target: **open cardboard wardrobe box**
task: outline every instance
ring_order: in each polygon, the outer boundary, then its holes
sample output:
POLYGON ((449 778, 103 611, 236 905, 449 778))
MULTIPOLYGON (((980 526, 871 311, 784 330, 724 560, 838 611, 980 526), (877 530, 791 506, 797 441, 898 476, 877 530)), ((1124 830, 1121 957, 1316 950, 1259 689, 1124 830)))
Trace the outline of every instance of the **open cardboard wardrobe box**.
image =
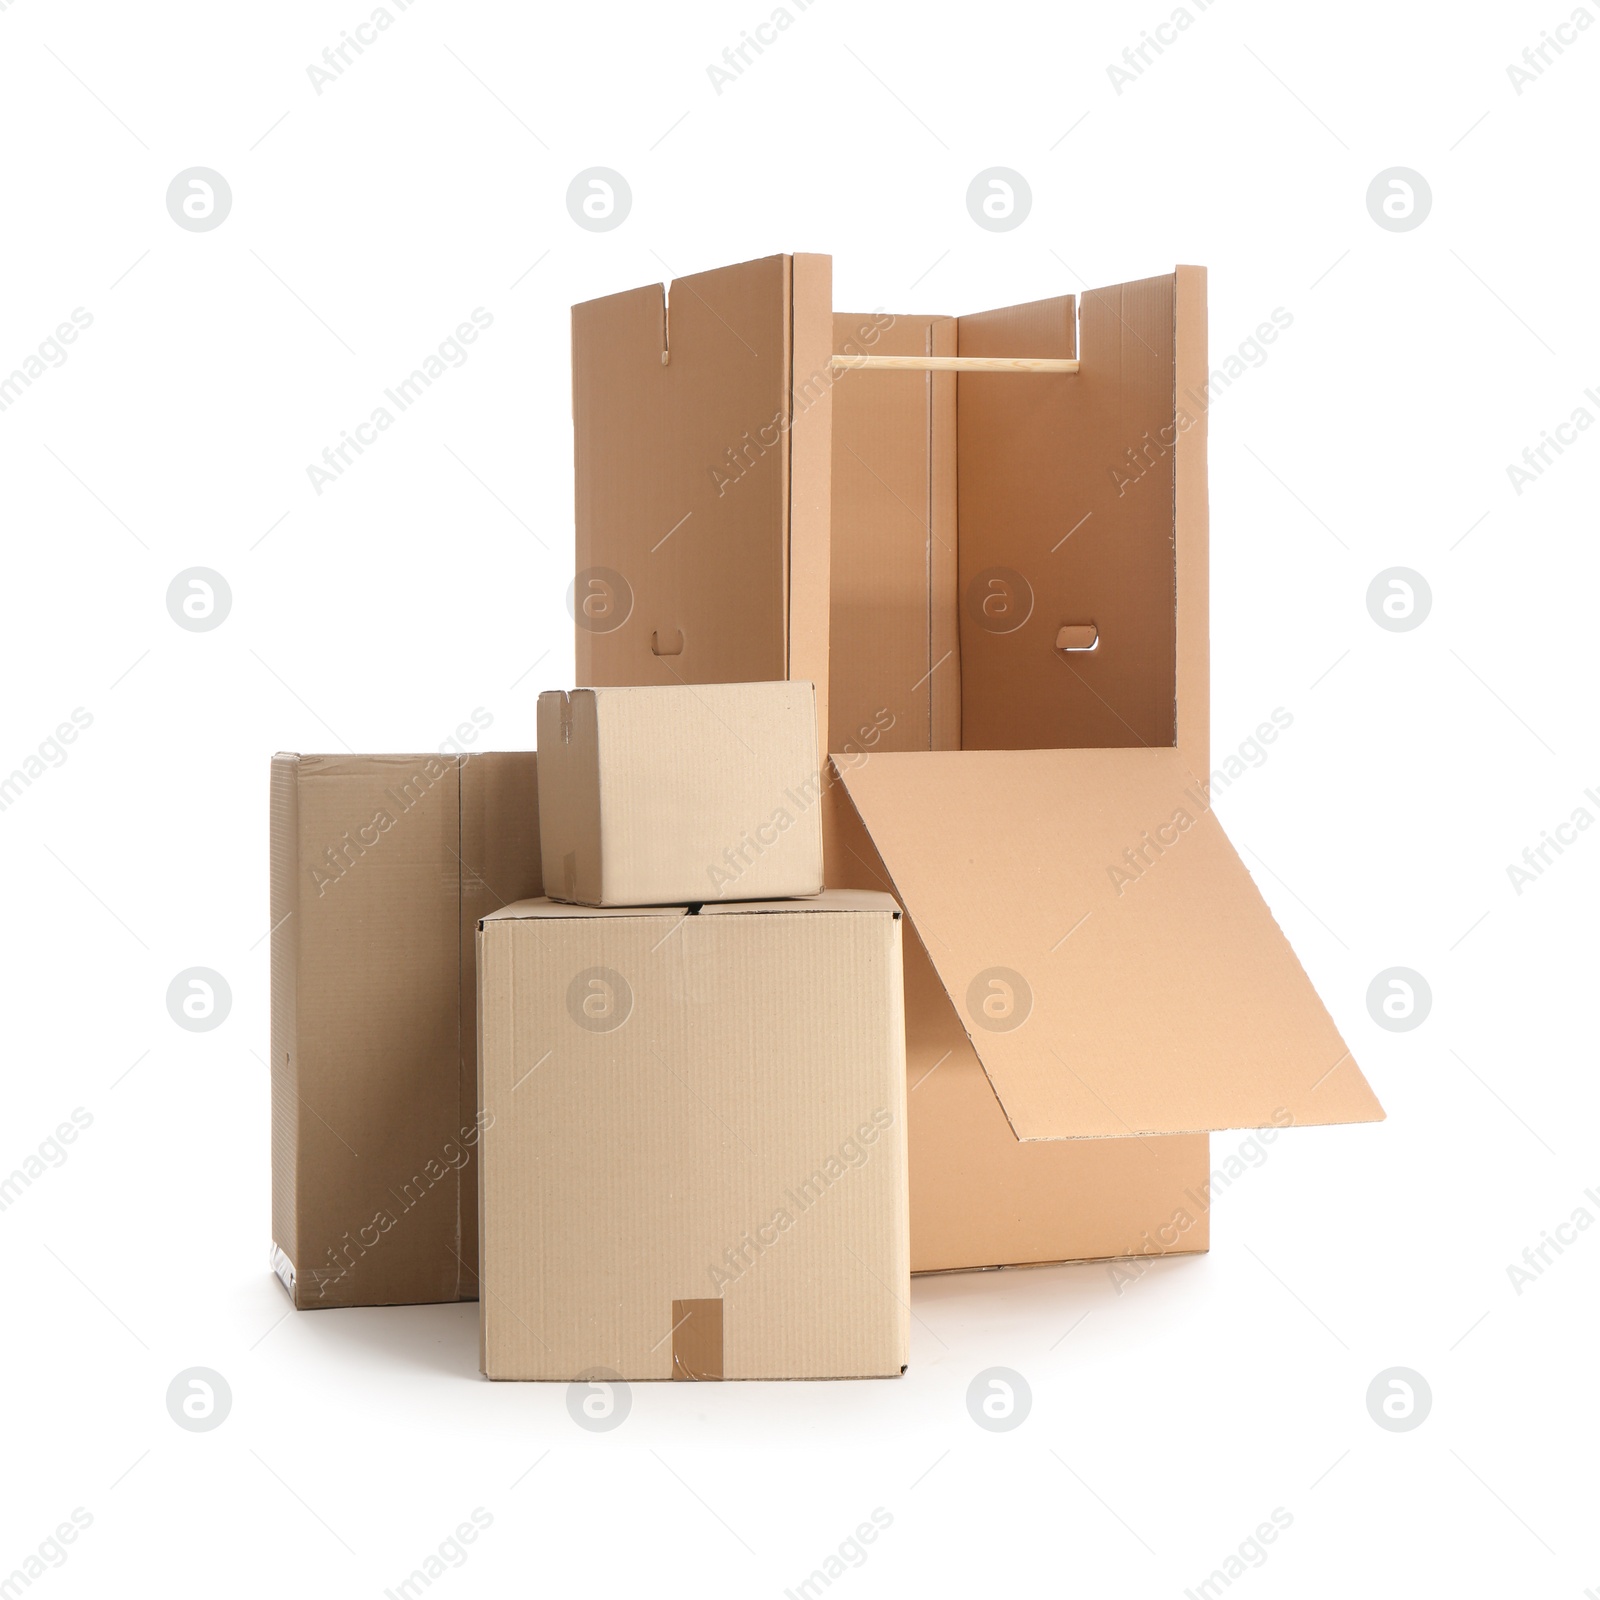
POLYGON ((1206 1250, 1212 1183, 1209 1131, 1380 1120, 1383 1112, 1210 806, 1206 276, 1200 268, 963 317, 835 313, 828 256, 771 257, 675 280, 573 307, 577 683, 594 686, 808 679, 816 684, 827 774, 822 799, 827 884, 890 890, 904 908, 912 1270, 925 1271, 1206 1250))

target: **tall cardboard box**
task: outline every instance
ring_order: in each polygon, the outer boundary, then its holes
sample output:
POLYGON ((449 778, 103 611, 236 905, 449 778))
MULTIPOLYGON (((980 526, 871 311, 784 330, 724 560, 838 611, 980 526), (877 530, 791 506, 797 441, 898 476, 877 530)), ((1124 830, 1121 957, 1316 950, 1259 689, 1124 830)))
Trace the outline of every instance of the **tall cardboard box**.
POLYGON ((610 597, 577 631, 579 682, 599 685, 805 677, 816 682, 833 778, 823 805, 827 881, 892 889, 906 911, 913 1270, 1203 1249, 1208 1245, 1210 1129, 1376 1120, 1382 1111, 1210 807, 1205 272, 1199 268, 964 317, 834 314, 829 257, 794 254, 701 273, 674 285, 670 330, 659 283, 573 307, 578 580, 610 597), (1074 374, 834 370, 833 354, 1076 358, 1074 374), (658 541, 687 517, 695 538, 658 541))
POLYGON ((482 1370, 491 1378, 644 1380, 899 1376, 908 1359, 909 1299, 901 912, 887 893, 830 890, 813 899, 648 908, 591 908, 531 899, 484 917, 478 936, 483 1295, 480 1304, 482 1370))
POLYGON ((278 755, 271 777, 272 1140, 274 1268, 299 1308, 435 1302, 477 1298, 476 924, 487 911, 541 890, 535 757, 521 752, 465 755, 278 755))

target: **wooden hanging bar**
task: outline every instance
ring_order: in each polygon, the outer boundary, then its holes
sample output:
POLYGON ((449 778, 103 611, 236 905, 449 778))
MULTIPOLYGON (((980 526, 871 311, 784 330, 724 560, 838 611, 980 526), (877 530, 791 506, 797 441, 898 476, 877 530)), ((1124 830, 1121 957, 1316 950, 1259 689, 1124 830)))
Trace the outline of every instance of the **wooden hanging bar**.
POLYGON ((1053 373, 1078 374, 1081 362, 1074 358, 980 357, 892 355, 833 354, 831 365, 835 370, 934 371, 964 373, 1053 373))

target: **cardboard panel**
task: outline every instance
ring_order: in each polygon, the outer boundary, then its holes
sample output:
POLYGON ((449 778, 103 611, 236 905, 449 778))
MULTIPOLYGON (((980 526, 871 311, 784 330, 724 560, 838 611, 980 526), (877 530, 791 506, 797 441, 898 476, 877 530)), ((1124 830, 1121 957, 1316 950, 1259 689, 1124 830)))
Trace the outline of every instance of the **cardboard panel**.
POLYGON ((790 507, 787 677, 814 684, 818 709, 818 767, 826 763, 829 720, 830 534, 834 375, 831 364, 833 350, 832 263, 827 255, 797 254, 792 258, 792 347, 789 445, 790 507))
POLYGON ((847 789, 1019 1139, 1108 1138, 1261 1126, 1379 1120, 1383 1113, 1180 753, 1174 750, 886 753, 872 756, 842 774, 847 789))
MULTIPOLYGON (((826 539, 817 537, 817 503, 825 497, 811 437, 826 424, 826 410, 811 419, 800 477, 791 484, 792 258, 776 256, 678 279, 668 297, 660 284, 577 305, 572 313, 575 456, 577 676, 584 685, 735 682, 782 679, 788 671, 790 493, 798 490, 809 530, 802 580, 826 594, 826 539)), ((818 654, 818 601, 807 611, 805 654, 818 654)), ((817 299, 818 271, 807 271, 808 303, 817 299)))
POLYGON ((1174 322, 1176 376, 1174 475, 1177 616, 1176 621, 1177 743, 1195 771, 1210 772, 1208 395, 1209 377, 1206 268, 1180 265, 1175 269, 1174 322))
MULTIPOLYGON (((834 392, 830 752, 860 750, 873 733, 875 748, 909 750, 954 747, 958 740, 959 664, 955 640, 955 379, 952 375, 860 370, 840 373, 834 392)), ((834 343, 840 351, 866 350, 881 355, 954 353, 953 319, 916 317, 841 314, 834 319, 834 343)))
POLYGON ((487 910, 540 887, 535 759, 531 753, 487 753, 468 756, 278 756, 272 766, 272 956, 273 1234, 281 1274, 299 1308, 427 1302, 476 1297, 477 1224, 471 1166, 476 1140, 474 943, 464 935, 487 910))
MULTIPOLYGON (((1017 1140, 911 919, 904 942, 912 1271, 916 1273, 1138 1255, 1201 1252, 1209 1246, 1209 1137, 1204 1134, 1138 1139, 1017 1140)), ((829 807, 829 881, 889 892, 891 881, 853 807, 845 800, 829 807)))
POLYGON ((285 1255, 291 1268, 301 1258, 295 1181, 299 1158, 299 1108, 294 1053, 298 1029, 298 932, 289 928, 299 909, 300 875, 298 781, 299 756, 281 753, 272 760, 270 787, 270 904, 269 908, 271 985, 270 1034, 271 1069, 272 1233, 275 1250, 285 1255))
POLYGON ((292 1204, 296 1305, 311 1306, 434 1302, 457 1299, 459 1104, 459 894, 460 790, 457 757, 430 756, 280 756, 273 766, 295 789, 293 833, 276 831, 274 970, 282 980, 292 968, 293 1018, 273 1039, 276 1134, 292 1119, 292 1145, 275 1154, 275 1211, 292 1204), (279 898, 292 878, 292 904, 279 898))
MULTIPOLYGON (((477 1107, 476 927, 479 919, 503 905, 543 894, 536 757, 532 752, 484 752, 461 757, 461 792, 459 992, 460 1055, 457 1130, 475 1126, 477 1107)), ((458 1299, 472 1300, 478 1296, 479 1244, 477 1201, 477 1143, 465 1145, 467 1159, 457 1179, 459 1218, 458 1299)))
POLYGON ((480 931, 483 1258, 482 1349, 489 1377, 573 1380, 600 1367, 629 1380, 691 1376, 741 1378, 898 1376, 906 1363, 909 1330, 900 913, 889 896, 838 893, 815 900, 648 910, 523 903, 487 917, 480 931), (688 1302, 720 1302, 720 1322, 698 1309, 677 1333, 688 1302))
POLYGON ((1209 1137, 1204 1133, 1169 1137, 1018 1141, 919 939, 906 939, 908 1110, 913 1273, 1129 1256, 1204 1252, 1209 1246, 1209 1137))
POLYGON ((1084 293, 1075 330, 1072 296, 959 318, 960 355, 1081 355, 1079 375, 963 374, 958 381, 958 470, 962 731, 964 749, 1095 748, 1172 745, 1175 741, 1174 356, 1174 278, 1166 276, 1084 293), (1100 642, 1090 655, 1056 650, 1060 627, 1092 623, 1100 642))

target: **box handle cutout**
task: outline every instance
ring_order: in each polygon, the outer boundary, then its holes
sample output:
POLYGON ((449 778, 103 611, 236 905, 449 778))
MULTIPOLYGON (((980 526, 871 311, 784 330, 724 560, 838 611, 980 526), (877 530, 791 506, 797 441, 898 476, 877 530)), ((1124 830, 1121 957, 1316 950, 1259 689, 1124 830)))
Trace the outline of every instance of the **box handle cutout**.
POLYGON ((651 634, 651 649, 653 654, 659 657, 682 655, 685 641, 681 628, 672 630, 676 636, 676 645, 664 649, 661 643, 659 631, 653 630, 651 634))
POLYGON ((1064 625, 1059 629, 1056 640, 1056 649, 1063 652, 1091 652, 1097 649, 1099 641, 1097 626, 1093 623, 1077 625, 1064 625))

